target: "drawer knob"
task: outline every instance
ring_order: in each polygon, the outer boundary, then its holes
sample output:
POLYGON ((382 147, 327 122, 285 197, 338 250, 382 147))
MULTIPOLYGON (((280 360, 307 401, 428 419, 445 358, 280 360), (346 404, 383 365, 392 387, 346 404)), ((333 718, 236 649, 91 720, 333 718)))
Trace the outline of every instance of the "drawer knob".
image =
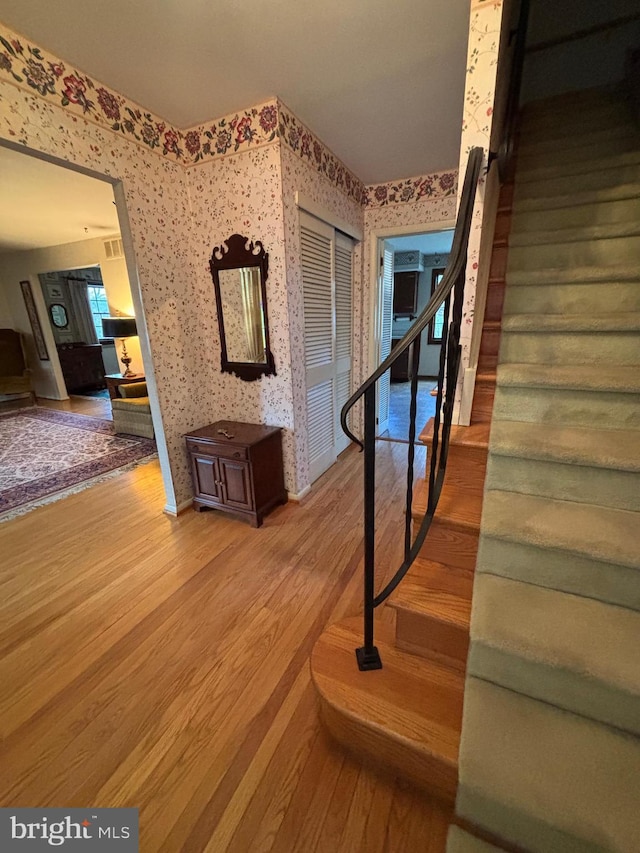
POLYGON ((233 454, 235 458, 240 458, 241 454, 238 452, 236 452, 233 454))

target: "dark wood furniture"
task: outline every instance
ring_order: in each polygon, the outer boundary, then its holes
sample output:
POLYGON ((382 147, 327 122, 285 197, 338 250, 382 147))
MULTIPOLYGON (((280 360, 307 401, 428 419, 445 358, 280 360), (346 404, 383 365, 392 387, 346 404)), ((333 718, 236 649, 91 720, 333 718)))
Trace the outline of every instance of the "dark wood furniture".
POLYGON ((220 509, 246 519, 255 527, 261 526, 264 516, 277 505, 286 503, 288 498, 284 483, 281 432, 279 427, 227 421, 219 421, 189 433, 185 437, 190 460, 195 497, 192 504, 199 511, 208 508, 220 509))
MULTIPOLYGON (((390 374, 390 382, 404 382, 409 381, 410 377, 409 372, 409 358, 410 350, 407 350, 397 361, 392 364, 390 374)), ((401 338, 393 339, 392 338, 391 347, 392 351, 399 342, 400 342, 401 338)))
POLYGON ((80 391, 104 388, 105 384, 105 374, 102 356, 102 347, 98 344, 74 343, 57 344, 57 349, 61 368, 68 392, 80 391))
POLYGON ((393 310, 394 317, 412 317, 416 315, 417 311, 417 306, 419 274, 416 270, 411 272, 395 272, 394 277, 393 310))
POLYGON ((110 399, 117 399, 120 395, 118 389, 120 385, 146 381, 145 380, 145 374, 136 374, 128 377, 124 377, 120 374, 109 374, 104 377, 106 381, 106 385, 109 392, 110 399))

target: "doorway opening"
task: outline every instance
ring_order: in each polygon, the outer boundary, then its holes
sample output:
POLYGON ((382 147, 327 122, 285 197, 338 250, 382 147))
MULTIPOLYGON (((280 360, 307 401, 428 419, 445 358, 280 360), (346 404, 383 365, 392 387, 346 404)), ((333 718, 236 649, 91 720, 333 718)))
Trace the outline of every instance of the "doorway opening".
MULTIPOLYGON (((379 273, 376 328, 377 364, 381 363, 400 341, 426 306, 443 276, 448 263, 453 239, 453 229, 448 228, 435 231, 378 238, 379 273)), ((407 352, 380 381, 377 403, 377 438, 384 440, 407 442, 409 438, 409 410, 411 385, 409 367, 409 355, 407 352)), ((442 308, 421 335, 418 383, 416 426, 418 433, 435 414, 436 397, 434 393, 439 369, 440 347, 445 326, 444 308, 442 308)))

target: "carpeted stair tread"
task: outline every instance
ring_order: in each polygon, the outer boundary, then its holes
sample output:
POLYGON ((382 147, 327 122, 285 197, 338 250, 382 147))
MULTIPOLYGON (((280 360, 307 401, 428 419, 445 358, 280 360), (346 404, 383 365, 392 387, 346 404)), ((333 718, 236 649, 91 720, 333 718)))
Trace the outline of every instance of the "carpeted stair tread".
MULTIPOLYGON (((444 483, 434 518, 440 521, 446 521, 449 526, 478 531, 482 509, 482 494, 474 493, 460 493, 459 489, 447 484, 446 477, 444 483)), ((426 513, 428 495, 428 481, 421 477, 415 484, 412 507, 412 517, 419 523, 426 513)))
POLYGON ((638 547, 638 531, 640 527, 640 514, 631 511, 498 490, 487 490, 484 501, 482 525, 483 534, 515 542, 520 542, 542 548, 566 551, 575 555, 636 569, 640 569, 640 553, 638 547))
POLYGON ((629 430, 610 430, 575 428, 550 424, 544 425, 512 421, 495 421, 492 430, 492 454, 599 467, 623 471, 640 471, 640 432, 629 430))
POLYGON ((517 198, 514 202, 513 211, 515 215, 523 212, 545 210, 559 208, 569 208, 582 205, 603 203, 628 199, 636 199, 640 193, 640 182, 634 181, 609 187, 566 193, 560 193, 536 197, 517 198))
POLYGON ((537 232, 574 229, 586 227, 610 225, 621 223, 636 223, 640 217, 640 198, 633 197, 614 200, 594 201, 582 204, 517 212, 512 215, 510 240, 528 231, 537 232))
POLYGON ((510 246, 507 267, 507 282, 511 272, 515 270, 536 270, 573 267, 578 264, 606 270, 613 257, 622 265, 630 266, 635 265, 640 269, 640 236, 628 236, 624 237, 614 237, 602 240, 545 243, 534 246, 510 246))
POLYGON ((505 387, 520 387, 592 391, 614 393, 640 393, 640 371, 636 366, 584 365, 560 365, 511 363, 498 365, 498 383, 505 387))
POLYGON ((474 587, 472 649, 468 664, 470 674, 487 679, 511 690, 527 694, 565 709, 635 734, 640 734, 640 719, 636 704, 640 697, 640 658, 629 653, 640 635, 640 613, 591 599, 488 574, 479 574, 474 587))
POLYGON ((512 331, 543 332, 547 331, 566 332, 620 332, 640 330, 640 312, 627 312, 621 313, 602 314, 598 316, 591 316, 583 314, 547 314, 543 313, 519 314, 512 314, 503 318, 502 331, 512 331))
POLYGON ((569 553, 564 551, 535 546, 522 542, 512 542, 483 533, 479 545, 476 567, 476 573, 488 573, 602 601, 640 612, 640 586, 636 569, 569 553))
POLYGON ((573 267, 569 269, 558 268, 531 270, 510 270, 507 274, 507 282, 509 286, 526 286, 540 284, 587 283, 604 284, 615 282, 629 282, 640 283, 640 271, 637 265, 616 265, 603 267, 573 267))
POLYGON ((479 838, 472 834, 453 824, 449 829, 447 840, 446 853, 501 853, 504 849, 479 838))
POLYGON ((458 815, 531 853, 631 853, 640 849, 640 810, 638 806, 638 779, 640 775, 640 740, 617 730, 471 676, 466 683, 464 728, 461 746, 460 777, 456 810, 458 815))
POLYGON ((362 645, 362 618, 348 618, 327 628, 316 643, 311 658, 312 677, 321 698, 323 718, 334 736, 348 747, 357 749, 376 762, 382 762, 451 802, 456 795, 457 761, 464 681, 463 673, 444 665, 395 648, 392 628, 383 624, 377 624, 375 639, 383 664, 383 669, 367 672, 358 671, 354 650, 362 645))
POLYGON ((640 179, 640 163, 631 163, 605 168, 601 167, 580 173, 558 175, 525 182, 517 181, 514 194, 514 203, 531 198, 546 198, 578 192, 596 191, 629 184, 637 183, 640 179))
POLYGON ((471 609, 471 602, 473 583, 473 574, 465 570, 418 557, 411 567, 405 578, 389 600, 389 605, 395 609, 402 609, 426 615, 438 620, 451 623, 468 629, 471 609))
POLYGON ((522 232, 512 231, 509 238, 509 246, 534 246, 574 242, 578 243, 595 240, 605 240, 631 236, 638 236, 640 232, 640 224, 636 221, 627 222, 590 226, 592 227, 557 228, 546 231, 542 230, 538 231, 528 229, 522 232))
POLYGON ((552 157, 554 152, 560 150, 564 152, 573 151, 579 153, 580 149, 601 143, 606 143, 616 140, 628 139, 635 143, 639 137, 637 128, 631 122, 625 122, 620 125, 593 128, 582 134, 565 134, 554 136, 543 135, 537 138, 525 134, 520 137, 518 148, 518 156, 527 157, 533 152, 547 153, 552 157))
POLYGON ((640 282, 610 282, 606 284, 592 282, 584 284, 573 283, 529 285, 525 287, 513 287, 507 289, 504 300, 503 321, 511 314, 528 313, 542 313, 560 315, 567 313, 589 315, 605 314, 615 307, 617 312, 640 312, 640 282))
MULTIPOLYGON (((490 424, 486 423, 482 423, 466 426, 452 425, 450 435, 449 444, 459 446, 482 448, 488 447, 490 428, 490 424)), ((434 418, 429 418, 419 437, 420 441, 428 446, 431 446, 433 435, 433 424, 434 418)))

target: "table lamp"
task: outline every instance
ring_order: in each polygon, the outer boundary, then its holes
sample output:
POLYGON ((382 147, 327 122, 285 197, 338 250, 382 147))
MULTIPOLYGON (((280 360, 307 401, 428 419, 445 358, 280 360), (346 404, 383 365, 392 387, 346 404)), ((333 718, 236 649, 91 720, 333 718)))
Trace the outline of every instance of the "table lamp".
POLYGON ((111 317, 102 319, 103 337, 121 338, 122 348, 121 362, 126 367, 121 377, 126 378, 136 376, 130 369, 131 357, 128 355, 126 347, 126 338, 137 336, 136 318, 128 317, 111 317))

